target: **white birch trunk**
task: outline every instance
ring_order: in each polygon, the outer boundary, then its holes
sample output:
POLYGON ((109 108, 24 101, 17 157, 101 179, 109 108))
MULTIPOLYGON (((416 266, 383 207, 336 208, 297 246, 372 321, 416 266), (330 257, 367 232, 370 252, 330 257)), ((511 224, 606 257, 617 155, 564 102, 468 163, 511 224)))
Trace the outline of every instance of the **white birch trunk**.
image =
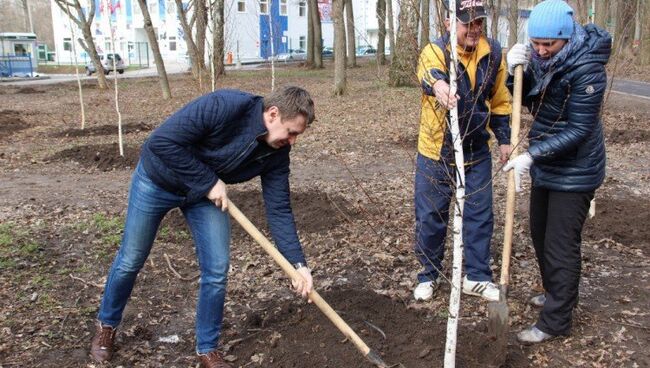
MULTIPOLYGON (((76 24, 73 24, 72 19, 68 16, 69 25, 71 32, 71 38, 73 59, 75 67, 75 73, 78 84, 79 96, 81 115, 81 130, 85 129, 85 110, 83 100, 83 93, 79 71, 77 58, 76 53, 76 37, 74 29, 76 26, 76 24)), ((71 15, 71 13, 68 5, 68 10, 71 15)))
MULTIPOLYGON (((465 185, 464 158, 458 120, 458 110, 456 106, 450 112, 450 128, 455 156, 456 176, 456 181, 453 224, 453 251, 452 282, 449 305, 449 314, 447 328, 447 336, 444 360, 444 368, 455 368, 457 337, 457 331, 460 305, 463 249, 463 215, 465 195, 465 185)), ((457 88, 457 64, 456 5, 456 0, 449 0, 450 39, 451 49, 450 55, 451 59, 449 70, 450 86, 450 95, 455 95, 457 88)))
MULTIPOLYGON (((122 129, 122 119, 119 104, 118 79, 115 56, 116 52, 115 45, 115 36, 112 21, 112 13, 109 0, 105 0, 105 9, 109 9, 108 10, 107 16, 111 39, 111 47, 113 55, 113 71, 114 75, 115 107, 118 117, 118 140, 119 152, 120 156, 124 156, 123 140, 122 129)), ((109 53, 107 53, 106 58, 108 58, 109 53)))

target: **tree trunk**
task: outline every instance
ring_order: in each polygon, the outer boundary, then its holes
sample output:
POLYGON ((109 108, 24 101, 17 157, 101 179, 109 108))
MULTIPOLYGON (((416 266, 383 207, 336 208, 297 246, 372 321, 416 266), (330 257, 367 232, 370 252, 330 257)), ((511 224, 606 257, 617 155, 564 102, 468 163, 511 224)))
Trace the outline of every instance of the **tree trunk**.
POLYGON ((345 0, 345 5, 344 3, 346 19, 347 44, 347 61, 349 67, 357 67, 356 56, 356 42, 355 31, 354 16, 352 0, 345 0))
POLYGON ((386 63, 385 49, 386 31, 386 0, 377 0, 377 9, 376 11, 378 23, 378 39, 376 59, 378 65, 385 65, 386 63))
POLYGON ((388 30, 389 46, 391 54, 391 58, 395 51, 395 38, 394 25, 393 6, 392 0, 386 0, 386 18, 387 16, 386 22, 388 26, 388 30))
POLYGON ((195 42, 197 49, 198 57, 204 64, 205 58, 206 32, 208 20, 207 18, 208 14, 205 2, 205 0, 194 0, 196 21, 196 37, 195 42))
POLYGON ((430 43, 430 0, 421 0, 421 18, 420 41, 420 50, 430 43))
POLYGON ((25 26, 26 32, 34 33, 33 20, 32 22, 31 9, 30 11, 28 0, 22 0, 23 9, 25 20, 25 26))
POLYGON ((499 29, 499 22, 501 10, 501 4, 502 0, 491 0, 489 5, 491 14, 491 28, 490 37, 498 41, 499 29))
POLYGON ((198 79, 200 74, 205 70, 205 64, 203 59, 199 58, 199 55, 197 47, 192 37, 192 30, 187 20, 187 13, 183 7, 182 0, 175 0, 178 16, 183 32, 183 36, 187 46, 188 54, 191 64, 191 70, 194 79, 198 79))
POLYGON ((587 23, 589 17, 588 17, 591 0, 578 0, 575 2, 574 9, 575 13, 574 17, 578 23, 583 24, 587 23))
POLYGON ((139 5, 144 19, 144 27, 153 52, 153 55, 156 65, 163 96, 163 99, 169 99, 172 97, 163 59, 160 52, 157 36, 153 27, 149 11, 147 5, 146 0, 138 0, 139 5))
MULTIPOLYGON (((650 22, 646 21, 643 24, 643 28, 641 33, 640 54, 640 60, 642 65, 650 65, 650 22)), ((646 0, 643 2, 642 13, 642 19, 649 19, 646 17, 650 16, 650 0, 646 0)))
POLYGON ((392 60, 389 72, 389 85, 395 87, 416 85, 415 81, 416 69, 418 58, 418 44, 417 40, 418 28, 418 19, 417 15, 418 9, 418 0, 402 0, 399 18, 399 24, 395 48, 392 52, 392 60))
POLYGON ((307 6, 307 48, 306 52, 307 54, 306 65, 309 69, 314 67, 315 50, 314 45, 314 30, 312 17, 312 13, 314 10, 311 6, 307 6))
POLYGON ((55 2, 82 31, 83 41, 79 43, 89 55, 97 73, 98 88, 103 89, 108 89, 106 77, 103 72, 103 68, 92 36, 91 26, 96 10, 96 1, 90 1, 90 12, 86 15, 78 0, 74 0, 73 5, 77 14, 76 16, 71 13, 68 7, 69 4, 64 0, 55 0, 55 2))
POLYGON ((318 8, 318 0, 308 0, 308 11, 311 11, 310 16, 312 23, 314 51, 313 67, 318 68, 323 68, 322 48, 323 50, 322 37, 322 29, 319 9, 318 8))
POLYGON ((519 12, 518 0, 510 0, 509 18, 508 16, 509 25, 508 48, 509 48, 516 44, 518 40, 519 12))
POLYGON ((609 0, 596 0, 595 18, 595 22, 594 23, 604 29, 607 29, 607 23, 609 11, 609 0))
POLYGON ((345 0, 332 0, 332 16, 334 24, 334 50, 335 60, 334 89, 333 94, 336 96, 344 95, 346 91, 346 39, 344 17, 343 13, 345 0))
POLYGON ((212 62, 214 66, 214 70, 215 76, 221 76, 226 74, 224 61, 225 57, 225 4, 224 0, 216 0, 213 6, 213 11, 212 16, 214 24, 213 25, 213 49, 212 62))

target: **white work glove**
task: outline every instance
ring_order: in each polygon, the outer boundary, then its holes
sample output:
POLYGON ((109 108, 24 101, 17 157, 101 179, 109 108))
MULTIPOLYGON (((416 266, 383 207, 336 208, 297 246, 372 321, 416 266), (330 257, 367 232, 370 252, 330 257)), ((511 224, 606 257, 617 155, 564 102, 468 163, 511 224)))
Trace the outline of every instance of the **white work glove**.
POLYGON ((531 155, 527 152, 522 154, 511 160, 504 166, 503 171, 507 172, 512 169, 514 169, 515 188, 516 192, 521 192, 521 179, 522 175, 528 173, 531 166, 533 162, 531 155))
POLYGON ((514 44, 508 52, 506 57, 508 69, 508 73, 511 75, 514 75, 514 70, 517 65, 523 65, 523 70, 526 71, 531 56, 531 52, 529 46, 524 44, 514 44))

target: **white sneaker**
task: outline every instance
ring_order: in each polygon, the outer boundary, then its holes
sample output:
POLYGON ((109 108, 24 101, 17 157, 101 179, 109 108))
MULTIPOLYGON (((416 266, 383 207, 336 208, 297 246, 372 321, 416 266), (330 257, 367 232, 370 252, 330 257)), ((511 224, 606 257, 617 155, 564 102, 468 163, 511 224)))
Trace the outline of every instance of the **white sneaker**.
POLYGON ((442 277, 437 277, 439 278, 433 281, 422 282, 418 284, 413 293, 414 297, 416 301, 426 301, 431 299, 434 293, 438 288, 442 277))
POLYGON ((489 301, 499 301, 500 292, 497 285, 489 281, 470 281, 466 275, 463 279, 463 284, 462 289, 463 293, 469 295, 480 296, 485 299, 489 301))
POLYGON ((529 299, 529 304, 530 304, 536 307, 543 307, 545 303, 546 299, 546 298, 545 294, 539 294, 529 299))
POLYGON ((555 336, 546 333, 540 330, 536 326, 532 326, 523 330, 517 334, 517 338, 521 343, 526 344, 531 344, 540 343, 544 341, 549 340, 555 337, 555 336))

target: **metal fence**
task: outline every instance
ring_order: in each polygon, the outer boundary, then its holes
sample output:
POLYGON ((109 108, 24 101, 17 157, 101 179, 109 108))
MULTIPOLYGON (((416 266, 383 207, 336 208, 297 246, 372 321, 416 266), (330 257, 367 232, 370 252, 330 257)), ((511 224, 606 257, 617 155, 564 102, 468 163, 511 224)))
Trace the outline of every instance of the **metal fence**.
POLYGON ((0 55, 0 77, 25 76, 29 75, 29 76, 33 77, 33 71, 32 58, 30 54, 24 56, 8 55, 0 55))

